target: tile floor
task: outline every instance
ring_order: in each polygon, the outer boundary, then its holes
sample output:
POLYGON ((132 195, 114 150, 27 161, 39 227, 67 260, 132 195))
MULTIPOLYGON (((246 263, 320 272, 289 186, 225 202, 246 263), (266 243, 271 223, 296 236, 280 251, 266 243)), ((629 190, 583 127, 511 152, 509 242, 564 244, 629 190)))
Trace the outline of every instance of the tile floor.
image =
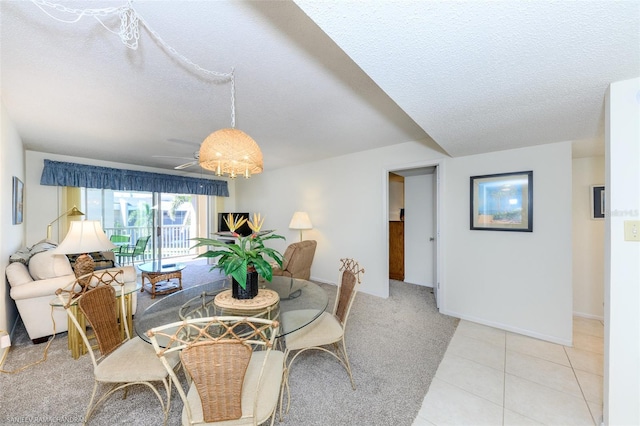
POLYGON ((603 379, 604 327, 602 321, 574 317, 574 347, 567 347, 461 320, 432 382, 413 426, 474 425, 596 425, 601 425, 603 379))

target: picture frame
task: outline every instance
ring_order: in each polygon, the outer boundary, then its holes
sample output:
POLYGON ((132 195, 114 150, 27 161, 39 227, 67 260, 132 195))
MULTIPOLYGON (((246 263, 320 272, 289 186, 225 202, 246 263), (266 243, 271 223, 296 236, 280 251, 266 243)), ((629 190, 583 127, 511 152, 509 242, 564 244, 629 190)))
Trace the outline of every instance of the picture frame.
POLYGON ((522 171, 478 176, 471 176, 470 181, 470 230, 482 230, 528 232, 533 232, 533 171, 522 171))
POLYGON ((24 187, 23 183, 20 179, 13 175, 13 205, 12 224, 21 224, 23 221, 23 203, 24 187))
POLYGON ((591 219, 598 220, 604 220, 605 216, 605 186, 601 184, 597 185, 591 185, 590 190, 590 205, 591 219))

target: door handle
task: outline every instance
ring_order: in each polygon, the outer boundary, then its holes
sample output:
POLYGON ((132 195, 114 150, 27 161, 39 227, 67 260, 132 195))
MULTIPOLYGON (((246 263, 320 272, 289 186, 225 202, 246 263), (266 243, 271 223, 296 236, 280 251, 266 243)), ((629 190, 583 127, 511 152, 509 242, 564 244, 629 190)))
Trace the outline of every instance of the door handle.
POLYGON ((434 237, 430 237, 429 240, 429 241, 433 241, 436 239, 434 237))

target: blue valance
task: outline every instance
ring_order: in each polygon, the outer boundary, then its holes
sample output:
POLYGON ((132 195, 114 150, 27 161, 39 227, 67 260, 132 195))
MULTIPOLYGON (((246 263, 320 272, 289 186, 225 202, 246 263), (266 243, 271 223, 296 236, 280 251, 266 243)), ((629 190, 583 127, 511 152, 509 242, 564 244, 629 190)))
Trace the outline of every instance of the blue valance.
POLYGON ((40 184, 45 185, 79 187, 118 190, 154 192, 178 194, 208 195, 229 197, 227 181, 187 177, 165 174, 120 169, 56 161, 45 159, 40 184))

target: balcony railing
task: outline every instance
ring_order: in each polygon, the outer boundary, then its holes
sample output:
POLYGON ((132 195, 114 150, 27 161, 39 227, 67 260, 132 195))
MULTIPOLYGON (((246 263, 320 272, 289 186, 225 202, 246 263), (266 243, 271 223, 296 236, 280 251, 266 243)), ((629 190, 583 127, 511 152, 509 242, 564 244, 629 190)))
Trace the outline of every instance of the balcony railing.
MULTIPOLYGON (((161 237, 159 241, 161 245, 162 258, 167 258, 183 256, 194 254, 190 251, 190 247, 194 245, 194 241, 190 241, 191 235, 191 231, 189 226, 175 225, 166 225, 161 227, 161 237)), ((138 238, 151 235, 154 229, 150 227, 122 227, 120 228, 104 228, 105 233, 109 238, 113 235, 122 235, 129 236, 129 245, 134 246, 138 238)), ((151 242, 147 245, 145 252, 145 258, 150 259, 152 256, 152 245, 151 242)))

